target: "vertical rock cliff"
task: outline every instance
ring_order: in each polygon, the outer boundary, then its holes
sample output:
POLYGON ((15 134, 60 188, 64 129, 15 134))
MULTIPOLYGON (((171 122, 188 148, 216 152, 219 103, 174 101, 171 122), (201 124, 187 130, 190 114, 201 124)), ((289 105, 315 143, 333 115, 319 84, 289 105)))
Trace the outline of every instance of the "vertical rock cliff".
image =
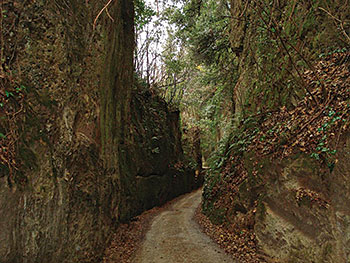
POLYGON ((134 39, 134 13, 132 0, 108 1, 8 1, 1 2, 1 65, 0 69, 1 97, 1 121, 0 125, 1 141, 0 192, 0 262, 97 262, 119 220, 126 220, 146 209, 194 187, 194 178, 190 169, 174 166, 182 160, 182 155, 177 114, 169 112, 165 103, 155 97, 142 97, 134 87, 133 57, 134 39), (145 180, 142 176, 151 177, 145 180))
MULTIPOLYGON (((237 53, 239 79, 235 84, 236 126, 224 152, 225 160, 221 167, 207 176, 204 191, 204 211, 215 223, 222 223, 240 239, 251 238, 244 244, 258 244, 261 262, 349 262, 349 216, 347 204, 349 197, 347 164, 349 159, 347 153, 349 137, 348 129, 349 77, 349 5, 336 1, 248 1, 230 0, 230 7, 232 15, 230 37, 232 47, 237 53)), ((231 249, 237 255, 244 253, 239 248, 231 249)))

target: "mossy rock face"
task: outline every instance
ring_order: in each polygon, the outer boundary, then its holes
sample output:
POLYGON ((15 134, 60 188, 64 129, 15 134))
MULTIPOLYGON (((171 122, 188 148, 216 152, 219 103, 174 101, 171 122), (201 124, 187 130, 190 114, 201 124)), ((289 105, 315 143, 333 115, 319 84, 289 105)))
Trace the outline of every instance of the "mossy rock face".
POLYGON ((253 152, 244 154, 242 158, 244 169, 240 168, 246 178, 238 184, 236 188, 232 187, 230 178, 237 178, 237 173, 225 176, 221 174, 208 177, 205 185, 203 210, 213 222, 218 223, 235 225, 241 218, 248 218, 254 210, 254 219, 249 226, 253 227, 256 236, 262 251, 278 262, 345 262, 349 260, 350 222, 348 203, 350 199, 349 176, 347 171, 350 171, 349 162, 349 153, 350 137, 348 133, 342 137, 338 146, 337 158, 338 162, 331 174, 329 169, 305 153, 296 153, 285 159, 281 160, 272 159, 268 156, 262 158, 255 156, 253 152))
POLYGON ((0 232, 0 262, 98 262, 110 237, 110 233, 115 229, 119 213, 120 194, 119 145, 125 135, 130 104, 130 96, 133 83, 133 68, 132 63, 134 39, 133 20, 133 2, 129 0, 115 1, 109 7, 109 13, 114 19, 114 23, 104 12, 93 26, 97 13, 106 5, 105 1, 43 1, 7 1, 2 4, 2 10, 6 15, 2 21, 4 30, 0 33, 5 42, 3 50, 5 61, 1 61, 5 76, 10 76, 14 85, 22 85, 26 87, 25 107, 26 111, 17 126, 19 135, 17 156, 21 162, 17 176, 21 175, 26 180, 21 180, 21 186, 15 182, 10 189, 7 183, 8 170, 1 168, 0 199, 0 226, 6 230, 0 232))
MULTIPOLYGON (((127 220, 143 211, 199 186, 193 170, 188 169, 183 157, 178 112, 170 112, 163 100, 149 93, 135 91, 133 65, 134 30, 133 25, 134 13, 132 0, 112 1, 108 7, 110 18, 104 11, 96 21, 96 16, 107 2, 101 1, 43 1, 8 1, 2 5, 2 11, 6 10, 6 18, 2 20, 4 39, 5 70, 15 83, 27 87, 26 113, 18 124, 20 137, 18 155, 22 162, 19 173, 23 178, 21 188, 17 183, 11 188, 7 185, 8 171, 6 167, 0 166, 0 226, 5 231, 0 231, 0 263, 25 262, 99 262, 111 235, 120 220, 127 220)), ((1 123, 1 130, 9 128, 1 123)))
MULTIPOLYGON (((279 262, 349 262, 349 211, 348 206, 350 193, 348 155, 349 135, 343 139, 344 144, 336 145, 342 150, 335 159, 339 160, 331 174, 321 163, 317 162, 304 153, 297 153, 284 160, 268 156, 256 156, 254 150, 243 152, 237 144, 229 145, 232 153, 224 162, 233 160, 231 166, 238 166, 236 170, 226 167, 218 171, 218 176, 207 176, 204 191, 204 212, 213 217, 221 211, 226 211, 223 217, 227 222, 235 222, 238 213, 244 214, 256 210, 254 227, 261 249, 279 262)), ((234 50, 238 50, 238 80, 235 86, 235 102, 236 130, 231 134, 235 135, 238 131, 247 132, 249 127, 246 123, 240 127, 240 121, 246 117, 258 115, 284 107, 292 109, 305 94, 305 90, 300 84, 301 79, 297 75, 297 70, 303 71, 319 57, 333 50, 345 47, 344 35, 340 32, 332 17, 325 14, 324 10, 338 15, 347 20, 350 8, 337 1, 279 1, 271 2, 269 7, 254 1, 231 0, 231 13, 233 18, 231 22, 230 41, 234 50), (303 49, 292 49, 297 46, 303 46, 303 49), (287 46, 288 52, 284 49, 283 44, 287 46), (242 16, 245 19, 234 19, 242 16), (264 25, 264 20, 270 22, 264 25)), ((290 138, 282 135, 279 145, 287 146, 290 138)), ((294 132, 298 127, 291 127, 294 132)))
POLYGON ((350 7, 338 1, 312 1, 304 0, 296 2, 290 1, 278 1, 265 6, 265 1, 250 3, 240 0, 231 0, 231 12, 233 19, 231 19, 229 37, 233 50, 239 50, 238 57, 238 80, 235 86, 235 117, 237 125, 240 120, 250 114, 279 109, 283 106, 292 108, 301 97, 305 95, 306 90, 301 85, 302 81, 298 75, 297 68, 301 73, 303 68, 310 69, 310 65, 321 55, 340 48, 348 47, 348 40, 334 21, 333 14, 337 14, 340 20, 347 21, 350 7), (245 19, 234 19, 242 16, 245 19), (300 45, 304 48, 299 49, 300 45))
POLYGON ((349 258, 349 249, 347 245, 350 235, 350 218, 347 214, 348 209, 346 204, 349 200, 350 192, 347 188, 348 178, 344 177, 348 170, 348 157, 347 149, 349 141, 347 136, 338 155, 339 165, 335 171, 331 174, 319 163, 303 153, 295 155, 284 161, 273 162, 272 166, 278 169, 267 169, 262 171, 266 181, 264 188, 265 194, 257 208, 255 228, 255 232, 261 247, 265 253, 283 262, 347 262, 349 258), (342 187, 339 186, 342 180, 342 187))
POLYGON ((125 221, 137 215, 145 210, 164 203, 169 200, 183 193, 188 192, 200 186, 202 182, 201 178, 196 176, 193 169, 189 168, 182 150, 179 117, 179 112, 173 112, 169 110, 165 101, 148 91, 136 90, 133 94, 131 104, 131 118, 130 135, 129 140, 124 142, 122 149, 123 154, 120 159, 121 175, 121 187, 120 220, 125 221))

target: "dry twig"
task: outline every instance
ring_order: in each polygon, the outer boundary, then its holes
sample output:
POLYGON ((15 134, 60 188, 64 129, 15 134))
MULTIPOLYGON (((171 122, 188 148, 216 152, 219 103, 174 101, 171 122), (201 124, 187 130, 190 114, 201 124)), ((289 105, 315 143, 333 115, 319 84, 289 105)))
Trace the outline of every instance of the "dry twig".
POLYGON ((111 4, 113 0, 109 0, 109 1, 100 11, 96 17, 93 24, 93 31, 95 31, 97 21, 99 17, 100 17, 104 10, 106 10, 106 12, 109 17, 113 22, 114 20, 109 14, 108 9, 107 9, 110 4, 111 4))
POLYGON ((321 7, 318 8, 322 11, 323 11, 327 14, 332 18, 334 19, 336 25, 337 25, 337 21, 338 22, 342 32, 344 36, 345 36, 349 43, 350 45, 350 37, 347 33, 344 27, 344 21, 343 21, 336 17, 331 13, 327 10, 321 7))

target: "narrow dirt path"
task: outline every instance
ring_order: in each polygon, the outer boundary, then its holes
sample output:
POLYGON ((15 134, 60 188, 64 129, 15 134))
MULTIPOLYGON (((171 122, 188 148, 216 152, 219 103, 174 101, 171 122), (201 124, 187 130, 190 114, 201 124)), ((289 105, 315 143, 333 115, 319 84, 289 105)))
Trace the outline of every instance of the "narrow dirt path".
POLYGON ((133 262, 136 263, 226 263, 235 262, 231 257, 224 252, 204 234, 200 231, 199 227, 193 220, 193 215, 201 200, 201 191, 197 191, 186 195, 168 209, 155 217, 151 227, 142 246, 137 252, 133 262))

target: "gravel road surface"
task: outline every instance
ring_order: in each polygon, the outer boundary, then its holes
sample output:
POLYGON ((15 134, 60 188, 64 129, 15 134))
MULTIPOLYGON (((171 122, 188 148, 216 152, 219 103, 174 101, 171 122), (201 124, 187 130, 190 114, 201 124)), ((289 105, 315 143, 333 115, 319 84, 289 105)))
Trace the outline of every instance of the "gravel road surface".
POLYGON ((195 210, 201 202, 201 190, 185 195, 168 209, 154 218, 151 228, 148 232, 145 240, 142 246, 137 252, 133 262, 136 263, 231 263, 235 262, 232 258, 220 249, 211 239, 201 232, 198 225, 194 222, 193 217, 195 210))

